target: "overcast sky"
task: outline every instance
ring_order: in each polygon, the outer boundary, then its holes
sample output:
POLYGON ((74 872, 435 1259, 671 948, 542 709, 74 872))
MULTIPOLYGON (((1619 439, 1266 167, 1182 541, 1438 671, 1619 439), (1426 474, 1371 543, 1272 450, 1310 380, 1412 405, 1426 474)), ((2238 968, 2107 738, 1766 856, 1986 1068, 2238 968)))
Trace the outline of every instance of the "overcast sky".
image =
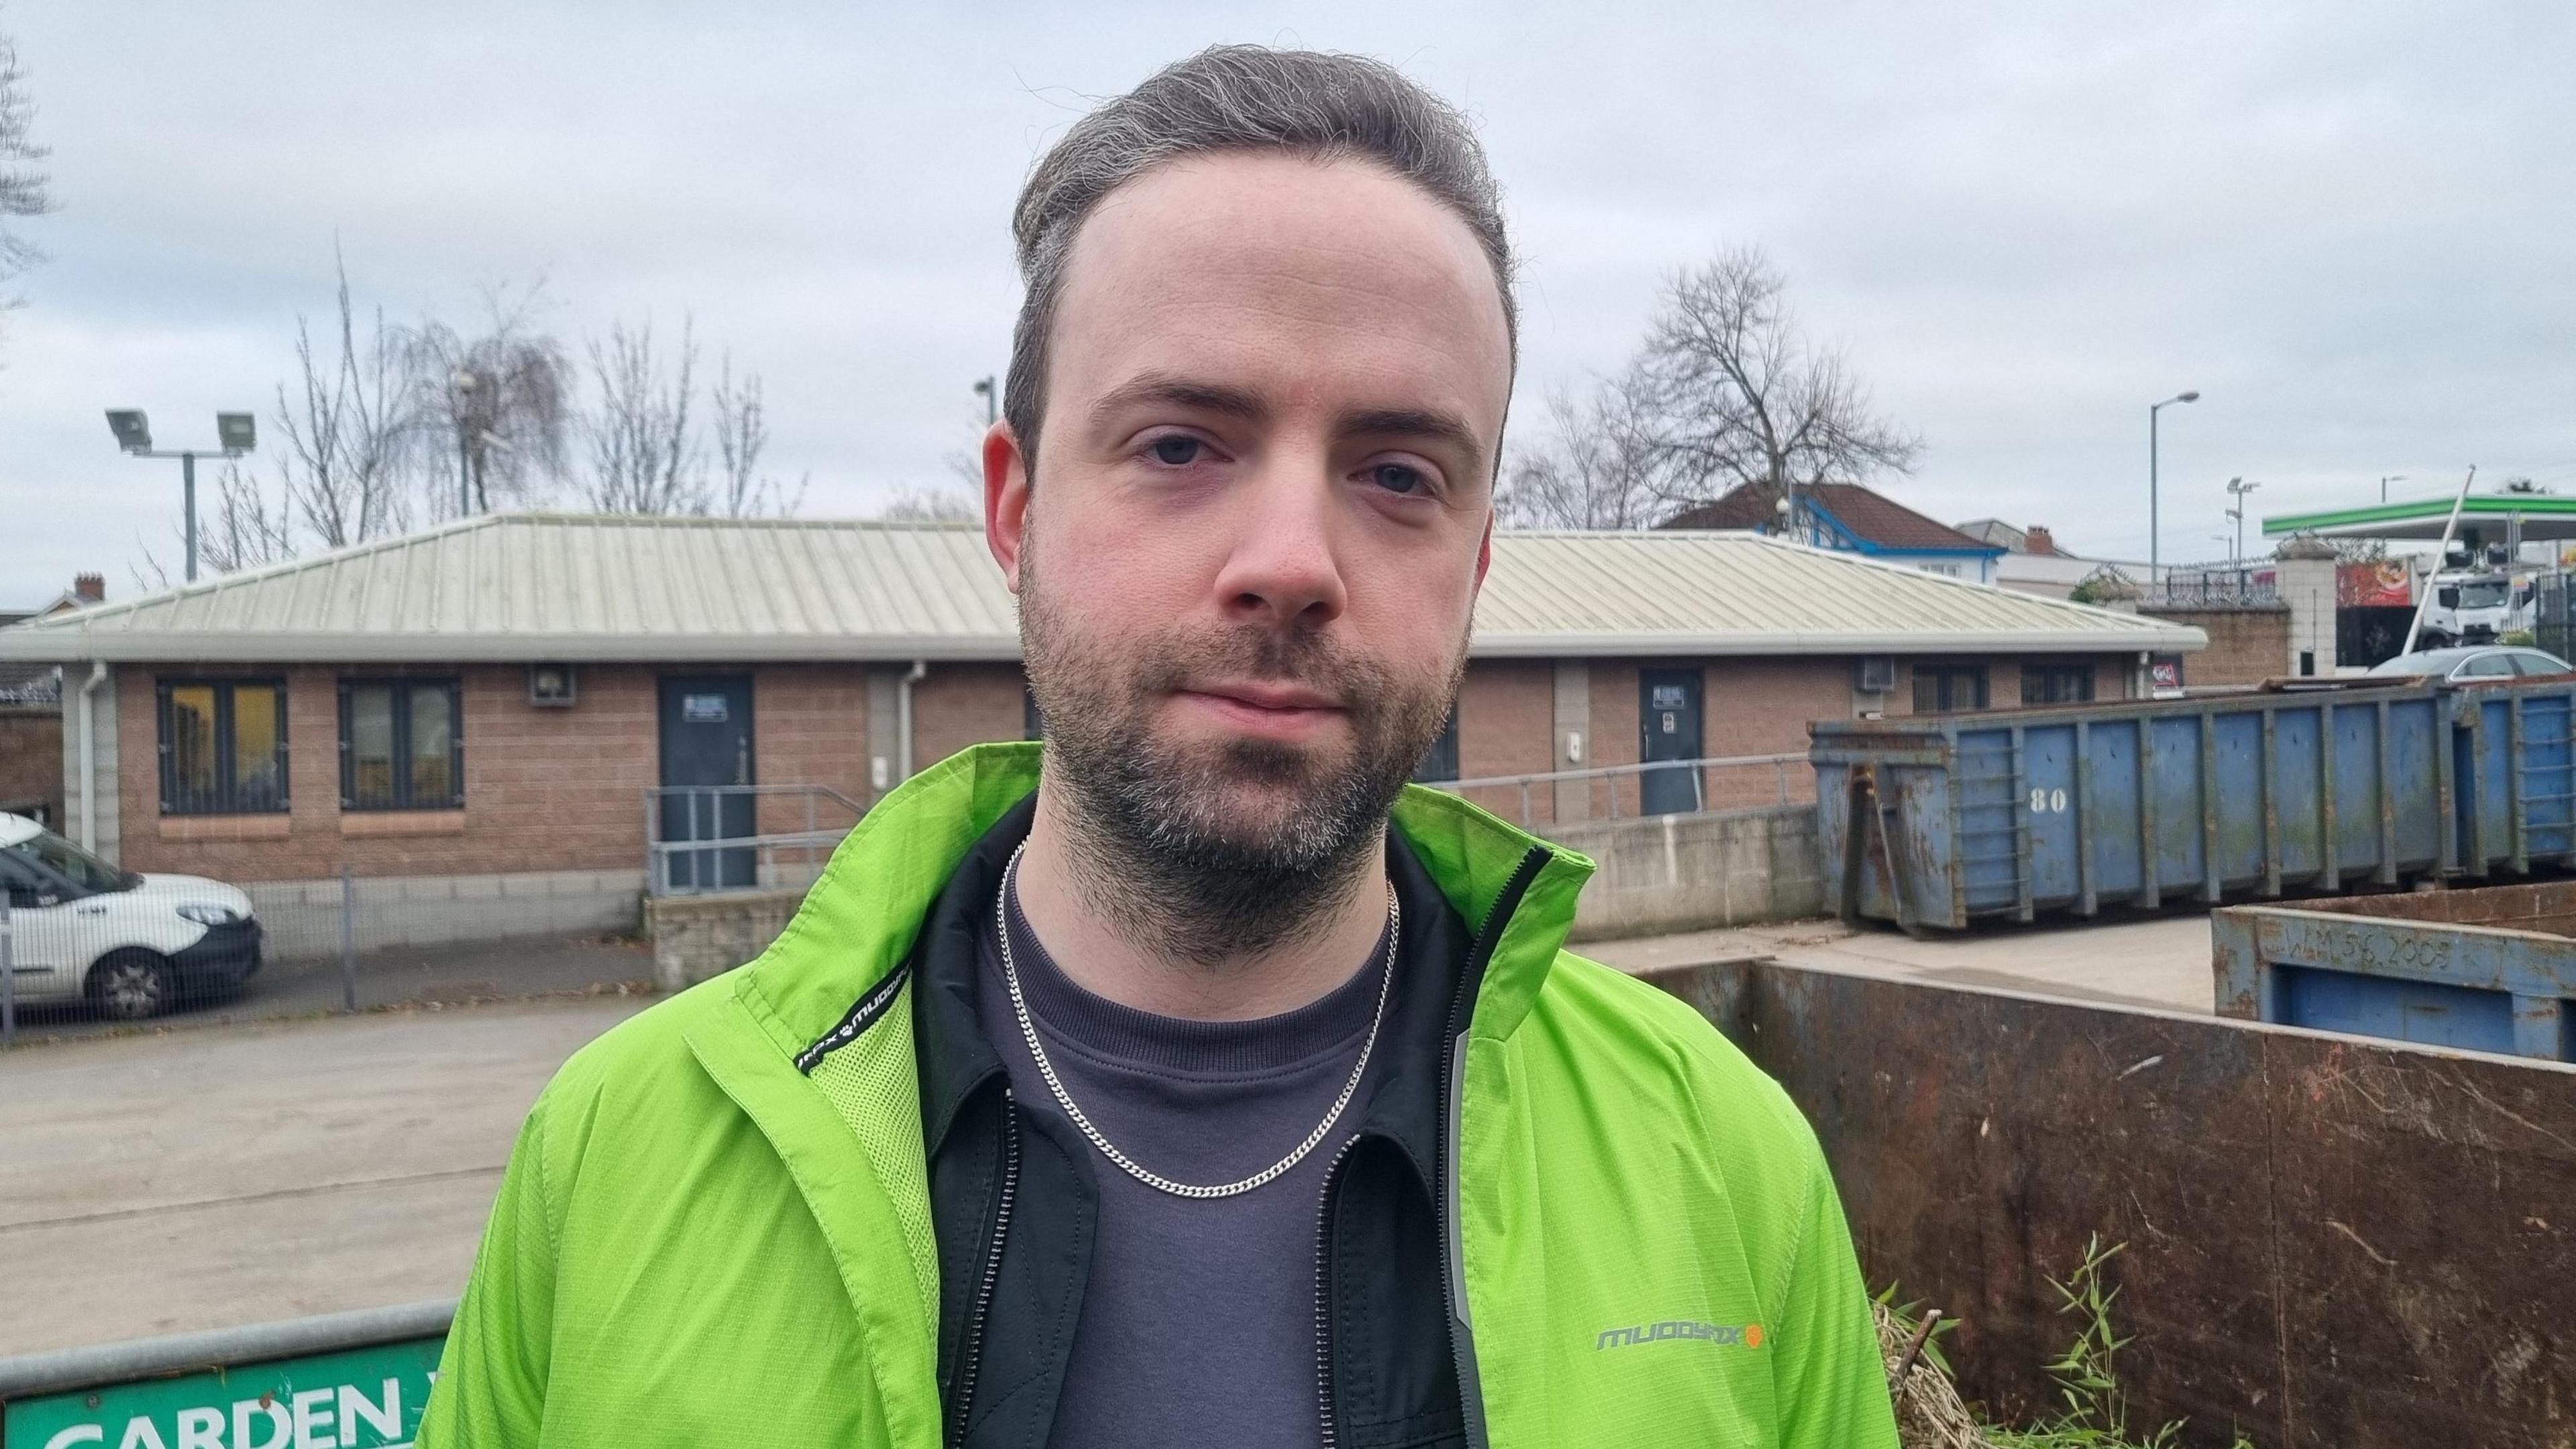
POLYGON ((972 381, 1003 368, 1016 293, 1006 213, 1030 163, 1084 106, 1202 43, 1247 39, 1378 54, 1469 108, 1483 126, 1526 265, 1522 420, 1550 385, 1617 366, 1635 344, 1665 273, 1726 243, 1758 242, 1785 268, 1809 330, 1844 348, 1886 412, 1926 438, 1921 468, 1887 488, 1934 516, 2048 523, 2079 552, 2134 558, 2146 553, 2146 405, 2189 387, 2203 400, 2164 413, 2164 556, 2219 557, 2229 476, 2261 479, 2256 512, 2371 500, 2388 473, 2399 495, 2445 489, 2466 469, 2576 489, 2576 8, 2559 3, 1989 4, 1027 5, 374 4, 340 0, 7 0, 62 210, 22 229, 56 258, 19 281, 0 361, 0 604, 49 596, 85 568, 129 594, 147 549, 176 573, 177 466, 118 456, 101 410, 146 407, 164 447, 210 439, 217 407, 273 412, 298 316, 328 311, 335 236, 362 306, 470 322, 481 285, 546 279, 552 326, 572 343, 620 318, 680 323, 767 378, 778 472, 812 475, 806 515, 864 514, 901 489, 939 485, 983 418, 972 381))

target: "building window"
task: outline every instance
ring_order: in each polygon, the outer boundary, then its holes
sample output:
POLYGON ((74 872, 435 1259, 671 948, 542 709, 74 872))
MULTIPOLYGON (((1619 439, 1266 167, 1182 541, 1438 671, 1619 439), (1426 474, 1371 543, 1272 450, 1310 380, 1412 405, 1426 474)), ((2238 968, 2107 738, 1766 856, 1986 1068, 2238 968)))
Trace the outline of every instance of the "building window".
POLYGON ((1914 711, 1918 714, 1946 713, 1987 709, 1989 705, 1987 673, 1983 666, 1917 665, 1914 671, 1914 711))
POLYGON ((285 812, 288 808, 286 689, 278 680, 162 680, 158 687, 161 812, 171 815, 285 812))
POLYGON ((344 680, 340 687, 341 805, 348 811, 454 809, 463 806, 461 691, 455 679, 344 680))
POLYGON ((2094 671, 2091 664, 2027 664, 2022 669, 2021 702, 2025 705, 2034 705, 2091 702, 2095 697, 2094 671))
POLYGON ((1412 780, 1421 783, 1445 783, 1460 779, 1456 707, 1454 703, 1441 731, 1413 773, 1412 780))

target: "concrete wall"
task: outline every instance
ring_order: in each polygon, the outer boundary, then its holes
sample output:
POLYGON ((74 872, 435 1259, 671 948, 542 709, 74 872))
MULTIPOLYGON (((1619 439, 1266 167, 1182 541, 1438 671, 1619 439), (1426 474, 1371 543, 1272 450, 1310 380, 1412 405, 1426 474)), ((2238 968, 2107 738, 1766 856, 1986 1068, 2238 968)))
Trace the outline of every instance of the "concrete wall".
MULTIPOLYGON (((1572 939, 1579 941, 1696 930, 1814 916, 1823 910, 1813 808, 1795 807, 1569 823, 1549 829, 1549 838, 1592 857, 1599 869, 1580 895, 1572 939)), ((653 938, 657 977, 664 989, 677 990, 753 959, 781 932, 805 893, 801 886, 650 899, 643 904, 646 928, 653 938)))
POLYGON ((1814 808, 1797 806, 1563 824, 1547 831, 1550 839, 1590 856, 1599 868, 1580 895, 1573 939, 1588 940, 1686 931, 1814 916, 1823 910, 1814 808))
POLYGON ((2277 602, 2239 606, 2169 607, 2140 607, 2140 615, 2203 629, 2210 639, 2206 650, 2184 657, 2184 682, 2190 687, 2256 684, 2265 679, 2296 673, 2296 660, 2291 649, 2292 612, 2288 606, 2277 602))
MULTIPOLYGON (((638 927, 644 874, 640 868, 353 879, 351 922, 357 951, 586 934, 632 934, 638 927)), ((255 882, 244 887, 265 930, 265 948, 270 960, 333 958, 341 951, 343 884, 338 878, 255 882)))
POLYGON ((39 814, 58 831, 62 823, 62 795, 65 782, 62 764, 63 717, 59 706, 0 706, 0 812, 39 814))
POLYGON ((650 898, 644 904, 645 927, 652 940, 657 985, 665 992, 680 990, 754 959, 780 935, 805 896, 803 889, 778 889, 650 898))

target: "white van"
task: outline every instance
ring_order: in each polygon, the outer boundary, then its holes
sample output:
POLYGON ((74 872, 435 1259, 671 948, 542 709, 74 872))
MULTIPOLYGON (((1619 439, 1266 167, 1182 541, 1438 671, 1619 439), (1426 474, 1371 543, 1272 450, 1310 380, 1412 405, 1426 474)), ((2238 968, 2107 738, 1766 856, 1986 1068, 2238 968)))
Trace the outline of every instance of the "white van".
POLYGON ((236 987, 261 964, 262 931, 246 894, 236 887, 199 877, 138 874, 121 870, 25 817, 0 812, 0 888, 5 888, 9 909, 10 968, 17 1003, 33 1005, 88 1000, 113 1019, 135 1020, 153 1016, 181 998, 236 987))

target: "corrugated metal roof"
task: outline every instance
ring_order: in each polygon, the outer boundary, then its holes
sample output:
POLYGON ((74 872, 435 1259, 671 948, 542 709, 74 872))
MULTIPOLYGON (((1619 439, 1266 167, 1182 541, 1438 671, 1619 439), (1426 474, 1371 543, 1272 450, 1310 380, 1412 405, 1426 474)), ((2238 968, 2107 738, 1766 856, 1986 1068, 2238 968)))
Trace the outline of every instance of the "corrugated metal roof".
MULTIPOLYGON (((829 521, 753 521, 519 514, 487 517, 0 630, 0 660, 209 662, 561 660, 698 661, 1017 658, 1016 609, 975 525, 829 521)), ((2198 629, 1986 587, 1744 533, 1499 533, 1478 614, 1475 653, 1488 656, 2191 650, 2206 644, 2198 629)))

